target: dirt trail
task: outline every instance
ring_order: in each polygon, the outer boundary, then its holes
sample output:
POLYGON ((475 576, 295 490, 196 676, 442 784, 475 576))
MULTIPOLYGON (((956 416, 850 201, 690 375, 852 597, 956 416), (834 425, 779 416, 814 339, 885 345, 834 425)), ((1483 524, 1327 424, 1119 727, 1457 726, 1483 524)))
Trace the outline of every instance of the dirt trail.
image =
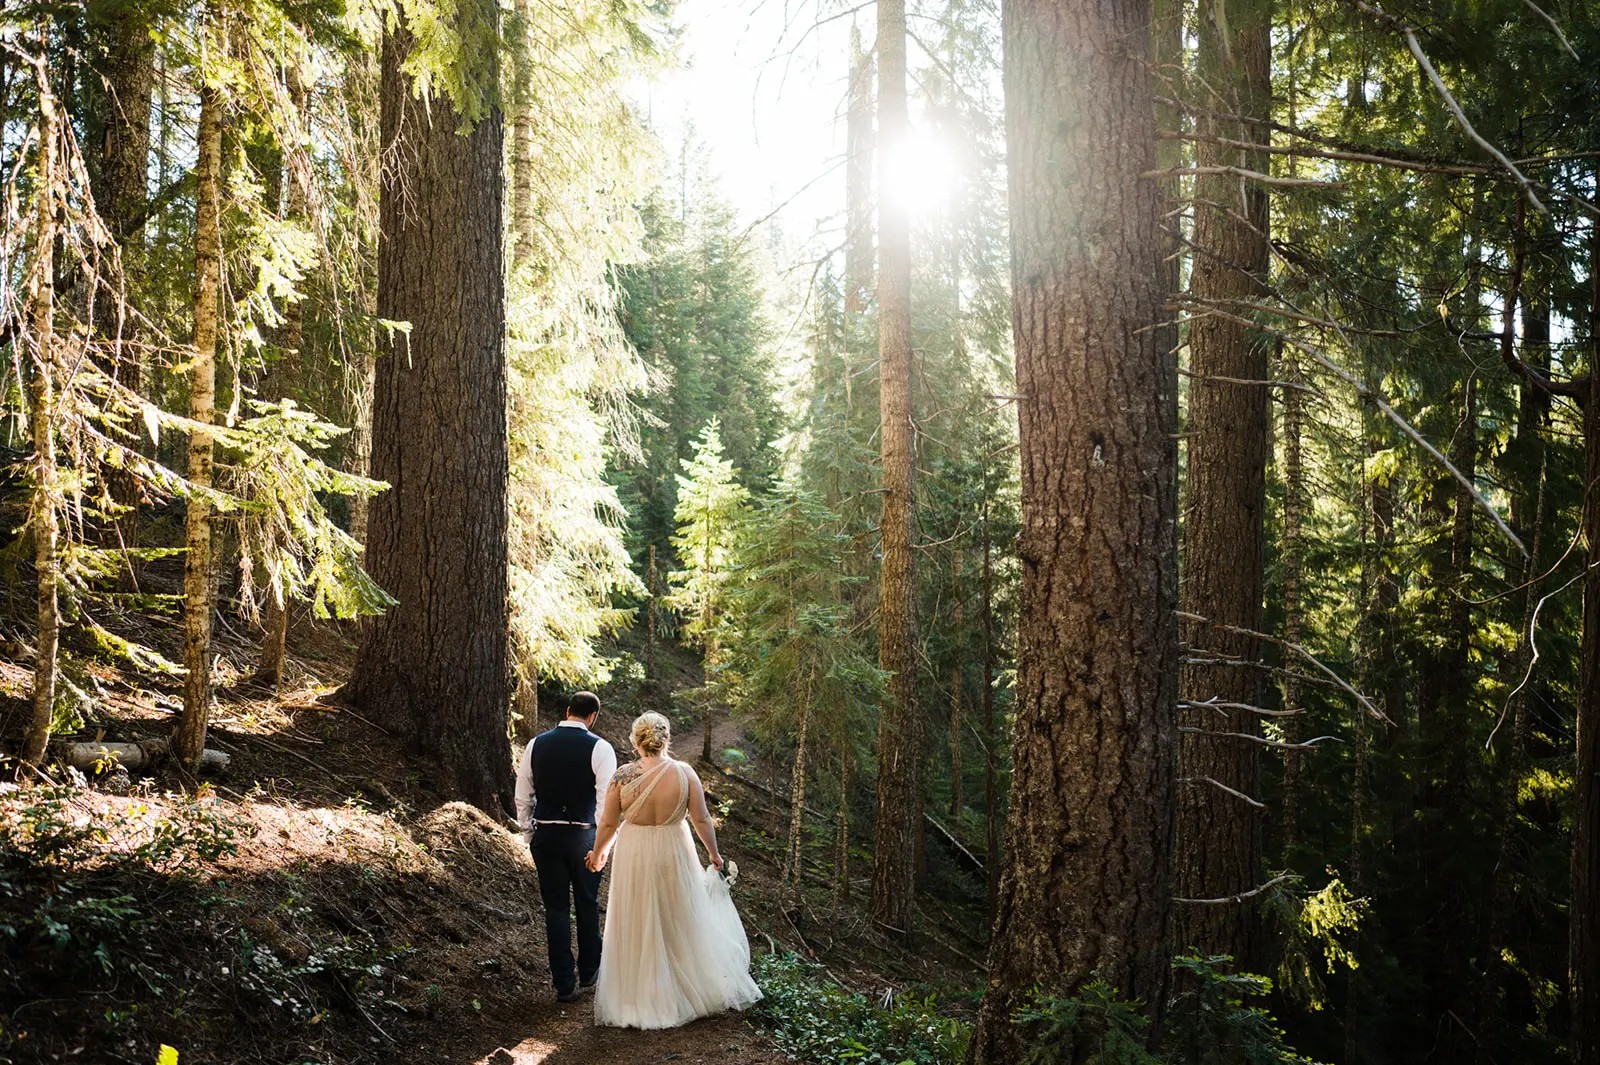
POLYGON ((654 1065, 658 1062, 695 1063, 722 1063, 726 1065, 774 1065, 791 1060, 768 1044, 738 1015, 705 1019, 681 1028, 657 1032, 599 1028, 593 1026, 590 1000, 588 996, 576 1003, 563 1005, 550 1000, 534 1005, 520 1029, 528 1034, 517 1043, 506 1042, 486 1056, 474 1059, 471 1065, 654 1065))
MULTIPOLYGON (((791 1060, 743 1015, 710 1018, 664 1033, 595 1028, 590 998, 558 1004, 550 987, 535 869, 524 844, 503 822, 443 796, 428 762, 412 759, 380 719, 321 701, 343 673, 349 648, 329 635, 326 658, 296 660, 282 695, 223 685, 209 742, 235 759, 226 779, 199 789, 175 772, 72 790, 70 821, 110 829, 91 846, 104 856, 140 845, 177 813, 229 832, 230 848, 196 861, 96 874, 99 857, 81 867, 73 897, 131 906, 136 929, 116 938, 113 973, 90 957, 99 926, 75 927, 71 958, 41 940, 0 984, 0 1065, 77 1060, 148 1065, 160 1043, 179 1047, 183 1065, 389 1065, 412 1061, 462 1065, 774 1065, 791 1060)), ((758 950, 794 949, 826 964, 833 978, 873 992, 942 980, 974 950, 913 952, 886 938, 856 906, 832 902, 831 872, 820 859, 806 867, 810 900, 796 913, 779 878, 777 844, 788 809, 706 768, 701 772, 724 814, 723 845, 743 866, 737 904, 758 950)), ((128 740, 170 733, 177 696, 106 668, 96 674, 105 740, 128 740)), ((0 899, 0 922, 51 911, 59 871, 46 864, 12 870, 24 895, 0 899)), ((660 693, 616 692, 601 730, 623 749, 629 712, 662 702, 660 693)), ((0 656, 0 708, 23 705, 27 671, 0 656)), ((720 713, 713 724, 716 749, 745 746, 736 725, 720 713)), ((224 680, 244 674, 252 649, 238 647, 224 680)), ((682 730, 691 754, 699 751, 697 721, 682 730)), ((935 917, 950 931, 959 925, 942 906, 935 917)), ((0 816, 18 804, 0 794, 0 816)))

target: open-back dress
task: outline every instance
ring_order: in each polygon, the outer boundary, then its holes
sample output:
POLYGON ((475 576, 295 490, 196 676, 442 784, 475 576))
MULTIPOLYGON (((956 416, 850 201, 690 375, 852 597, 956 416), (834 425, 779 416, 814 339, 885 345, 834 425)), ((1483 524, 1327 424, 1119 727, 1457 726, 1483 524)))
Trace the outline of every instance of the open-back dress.
POLYGON ((647 1029, 675 1027, 699 1017, 747 1007, 763 997, 749 974, 750 948, 726 885, 715 870, 701 868, 686 817, 690 794, 690 769, 683 763, 670 759, 642 771, 631 765, 618 773, 622 818, 611 862, 611 877, 601 959, 594 1002, 596 1024, 647 1029))

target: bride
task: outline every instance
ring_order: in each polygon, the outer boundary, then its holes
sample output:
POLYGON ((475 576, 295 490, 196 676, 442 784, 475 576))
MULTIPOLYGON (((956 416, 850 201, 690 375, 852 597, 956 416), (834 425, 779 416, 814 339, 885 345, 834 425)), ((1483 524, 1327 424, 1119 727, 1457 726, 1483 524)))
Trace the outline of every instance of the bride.
POLYGON ((680 1025, 699 1017, 747 1007, 763 997, 749 974, 750 953, 744 930, 721 876, 723 865, 702 784, 692 767, 669 756, 670 724, 660 713, 645 713, 634 721, 630 736, 639 759, 617 772, 608 789, 594 847, 585 863, 595 873, 604 867, 612 849, 616 849, 594 1005, 596 1024, 656 1030, 680 1025), (712 866, 702 873, 689 830, 690 822, 706 849, 712 866))

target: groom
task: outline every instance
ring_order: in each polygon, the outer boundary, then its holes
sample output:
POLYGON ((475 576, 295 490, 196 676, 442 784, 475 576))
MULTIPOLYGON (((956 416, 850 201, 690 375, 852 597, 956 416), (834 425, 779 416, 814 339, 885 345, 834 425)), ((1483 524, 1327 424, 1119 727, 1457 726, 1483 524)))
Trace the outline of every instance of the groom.
POLYGON ((516 789, 517 820, 530 838, 531 855, 536 864, 544 910, 550 970, 558 1001, 571 1002, 595 982, 600 962, 601 946, 598 897, 601 874, 587 870, 584 857, 593 847, 605 793, 618 764, 612 745, 591 731, 600 708, 599 697, 585 690, 572 695, 562 722, 531 740, 520 761, 516 789), (575 968, 572 947, 571 912, 576 909, 578 956, 575 968))

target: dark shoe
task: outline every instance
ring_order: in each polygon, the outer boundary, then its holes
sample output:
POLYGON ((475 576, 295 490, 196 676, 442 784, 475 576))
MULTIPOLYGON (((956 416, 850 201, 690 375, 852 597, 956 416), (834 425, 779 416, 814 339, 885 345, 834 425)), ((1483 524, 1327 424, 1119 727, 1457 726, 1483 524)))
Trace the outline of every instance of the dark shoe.
POLYGON ((569 1003, 577 1001, 580 997, 580 990, 575 987, 567 990, 557 990, 556 995, 557 1001, 563 1003, 569 1003))
POLYGON ((580 980, 580 989, 591 989, 595 986, 597 979, 597 974, 580 980))

